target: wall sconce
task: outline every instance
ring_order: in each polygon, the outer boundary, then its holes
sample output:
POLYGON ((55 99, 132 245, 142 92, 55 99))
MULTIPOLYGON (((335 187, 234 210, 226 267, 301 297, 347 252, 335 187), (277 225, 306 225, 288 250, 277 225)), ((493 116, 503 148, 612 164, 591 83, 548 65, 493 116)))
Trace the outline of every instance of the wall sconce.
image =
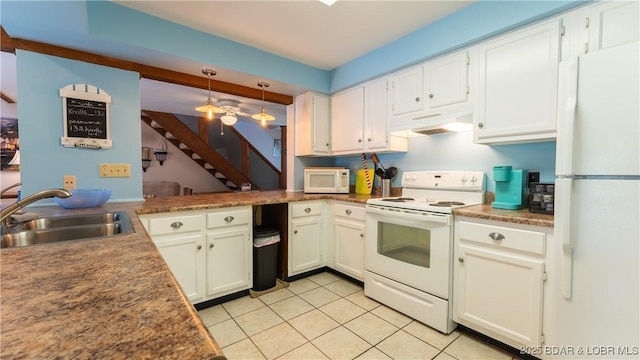
POLYGON ((150 153, 150 148, 148 147, 142 147, 142 168, 145 173, 148 167, 149 167, 151 162, 150 153))
POLYGON ((151 159, 142 159, 142 168, 145 173, 147 169, 150 165, 151 161, 151 159))
POLYGON ((166 160, 168 152, 167 149, 166 141, 164 138, 160 138, 159 146, 154 153, 156 159, 160 164, 162 166, 164 161, 166 160))

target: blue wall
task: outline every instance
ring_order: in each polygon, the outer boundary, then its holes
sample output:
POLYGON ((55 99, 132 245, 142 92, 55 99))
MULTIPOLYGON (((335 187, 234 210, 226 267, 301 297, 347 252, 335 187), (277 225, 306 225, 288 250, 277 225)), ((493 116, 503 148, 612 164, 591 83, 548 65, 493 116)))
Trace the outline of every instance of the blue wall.
MULTIPOLYGON (((62 187, 62 176, 67 175, 76 175, 77 188, 112 188, 111 201, 142 200, 140 105, 139 73, 126 71, 19 50, 16 51, 18 96, 19 102, 18 111, 21 151, 21 176, 23 197, 44 189, 62 187), (108 150, 97 150, 74 148, 66 148, 61 145, 61 138, 64 133, 63 124, 62 99, 59 95, 59 89, 67 85, 76 83, 90 84, 103 90, 111 96, 110 115, 110 128, 113 148, 108 150), (99 178, 99 163, 131 163, 131 178, 99 178)), ((50 198, 37 203, 43 205, 54 203, 50 198)))
MULTIPOLYGON (((487 190, 492 191, 496 190, 492 175, 492 167, 498 165, 511 165, 515 168, 526 169, 532 171, 539 171, 541 182, 553 182, 555 175, 555 142, 492 146, 473 144, 472 132, 433 135, 409 139, 409 153, 377 154, 385 168, 395 166, 398 170, 398 174, 392 181, 392 186, 400 188, 403 171, 432 170, 438 171, 445 170, 482 171, 487 175, 487 190)), ((336 158, 334 166, 343 166, 351 169, 351 184, 355 184, 355 170, 362 168, 360 156, 336 158)), ((369 165, 372 169, 374 164, 369 160, 369 165)), ((376 186, 380 185, 376 176, 376 186)))

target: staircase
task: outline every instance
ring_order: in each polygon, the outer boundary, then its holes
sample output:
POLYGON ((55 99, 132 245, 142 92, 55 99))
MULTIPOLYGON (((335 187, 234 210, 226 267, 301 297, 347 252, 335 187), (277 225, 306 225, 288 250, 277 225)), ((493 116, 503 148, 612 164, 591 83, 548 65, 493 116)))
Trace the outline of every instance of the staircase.
MULTIPOLYGON (((218 180, 220 181, 232 191, 238 190, 241 183, 250 183, 253 189, 259 190, 259 186, 249 179, 250 171, 247 169, 239 170, 231 163, 221 155, 204 140, 185 125, 173 114, 147 110, 143 110, 141 114, 141 119, 157 132, 218 180)), ((275 170, 280 177, 280 172, 276 168, 275 170)))

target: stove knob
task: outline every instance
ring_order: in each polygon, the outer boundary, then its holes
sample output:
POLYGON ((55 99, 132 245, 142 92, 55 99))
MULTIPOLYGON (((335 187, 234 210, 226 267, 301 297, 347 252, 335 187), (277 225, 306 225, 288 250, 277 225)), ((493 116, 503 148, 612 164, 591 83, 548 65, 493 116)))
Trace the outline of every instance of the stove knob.
POLYGON ((468 179, 467 175, 463 175, 461 181, 463 182, 461 183, 465 183, 469 180, 468 179))
POLYGON ((472 184, 473 183, 477 182, 478 179, 477 178, 474 174, 471 179, 472 184))
POLYGON ((409 174, 405 174, 404 177, 405 180, 409 180, 410 178, 409 174))

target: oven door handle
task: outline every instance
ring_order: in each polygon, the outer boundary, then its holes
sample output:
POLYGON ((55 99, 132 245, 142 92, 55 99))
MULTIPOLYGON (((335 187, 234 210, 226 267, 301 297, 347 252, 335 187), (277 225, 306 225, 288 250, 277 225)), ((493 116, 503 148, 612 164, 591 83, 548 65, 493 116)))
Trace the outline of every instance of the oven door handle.
POLYGON ((391 208, 385 208, 383 209, 376 206, 367 205, 366 208, 367 213, 388 216, 397 218, 430 222, 440 223, 449 225, 451 222, 451 215, 447 214, 439 214, 407 209, 391 208))

